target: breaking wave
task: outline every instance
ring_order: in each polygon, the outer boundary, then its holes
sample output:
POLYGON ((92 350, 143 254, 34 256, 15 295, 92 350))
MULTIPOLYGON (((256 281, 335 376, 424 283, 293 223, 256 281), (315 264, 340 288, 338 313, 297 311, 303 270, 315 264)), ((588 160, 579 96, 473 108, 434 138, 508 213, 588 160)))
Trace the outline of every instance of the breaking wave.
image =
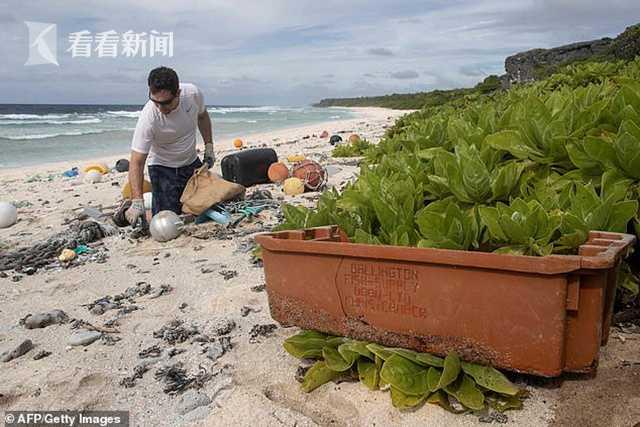
POLYGON ((86 131, 75 131, 55 133, 45 134, 22 135, 14 136, 0 136, 0 139, 13 140, 26 140, 43 139, 59 137, 64 136, 78 136, 94 134, 99 134, 115 130, 88 130, 86 131))
POLYGON ((0 120, 6 119, 9 120, 23 120, 46 119, 62 119, 67 118, 71 116, 71 114, 47 114, 43 115, 33 114, 0 114, 0 120))
POLYGON ((106 113, 113 116, 131 118, 137 118, 141 115, 141 111, 107 111, 106 113))
POLYGON ((70 120, 27 120, 29 121, 21 120, 12 120, 0 121, 0 125, 21 125, 46 124, 54 125, 73 124, 94 124, 101 123, 102 119, 94 118, 92 119, 70 120))

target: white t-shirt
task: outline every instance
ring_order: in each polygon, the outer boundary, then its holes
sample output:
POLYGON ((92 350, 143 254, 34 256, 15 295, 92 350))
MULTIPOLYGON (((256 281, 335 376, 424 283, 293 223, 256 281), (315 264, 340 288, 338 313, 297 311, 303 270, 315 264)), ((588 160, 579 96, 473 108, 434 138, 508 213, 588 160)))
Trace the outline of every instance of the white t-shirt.
POLYGON ((188 165, 195 161, 197 157, 196 146, 196 134, 198 115, 206 111, 202 92, 194 84, 184 83, 179 86, 181 90, 179 106, 168 114, 162 114, 151 100, 146 103, 137 122, 131 145, 132 150, 141 153, 148 154, 148 165, 159 165, 176 168, 188 165))

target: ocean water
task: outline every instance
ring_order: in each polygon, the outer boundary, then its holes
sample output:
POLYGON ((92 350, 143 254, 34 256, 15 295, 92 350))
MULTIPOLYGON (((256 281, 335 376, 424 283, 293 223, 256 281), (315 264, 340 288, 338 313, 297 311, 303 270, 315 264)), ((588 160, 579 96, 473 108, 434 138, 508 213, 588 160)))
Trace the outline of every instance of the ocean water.
MULTIPOLYGON (((52 105, 0 104, 0 168, 34 165, 43 163, 105 157, 128 152, 133 131, 142 106, 124 105, 52 105)), ((346 109, 304 107, 256 106, 212 106, 207 108, 213 122, 215 138, 243 137, 248 134, 354 117, 353 113, 346 109)))

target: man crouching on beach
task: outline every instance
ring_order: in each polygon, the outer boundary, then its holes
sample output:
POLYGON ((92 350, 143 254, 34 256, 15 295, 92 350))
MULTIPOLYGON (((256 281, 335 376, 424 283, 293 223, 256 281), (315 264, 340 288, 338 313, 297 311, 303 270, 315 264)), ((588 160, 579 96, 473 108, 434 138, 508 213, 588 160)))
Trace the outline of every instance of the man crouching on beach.
POLYGON ((129 224, 134 224, 145 212, 143 193, 144 166, 148 156, 149 162, 148 170, 152 188, 152 211, 153 215, 163 210, 171 210, 180 215, 181 207, 180 198, 189 179, 197 168, 203 166, 196 152, 196 126, 199 130, 205 143, 204 160, 209 168, 213 166, 215 159, 213 147, 212 124, 206 108, 202 92, 195 85, 186 83, 181 84, 175 71, 166 67, 159 67, 151 71, 148 78, 149 98, 144 107, 138 120, 132 140, 130 160, 129 179, 131 187, 132 203, 125 216, 129 224))

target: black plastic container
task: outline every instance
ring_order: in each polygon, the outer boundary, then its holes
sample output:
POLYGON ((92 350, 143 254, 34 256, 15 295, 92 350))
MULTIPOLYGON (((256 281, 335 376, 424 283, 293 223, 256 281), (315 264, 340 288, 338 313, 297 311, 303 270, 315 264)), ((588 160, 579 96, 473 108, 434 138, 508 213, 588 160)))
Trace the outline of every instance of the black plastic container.
POLYGON ((268 169, 270 165, 278 161, 277 153, 271 148, 262 148, 246 150, 225 156, 221 162, 222 173, 225 180, 240 184, 246 187, 269 182, 268 175, 268 169))

